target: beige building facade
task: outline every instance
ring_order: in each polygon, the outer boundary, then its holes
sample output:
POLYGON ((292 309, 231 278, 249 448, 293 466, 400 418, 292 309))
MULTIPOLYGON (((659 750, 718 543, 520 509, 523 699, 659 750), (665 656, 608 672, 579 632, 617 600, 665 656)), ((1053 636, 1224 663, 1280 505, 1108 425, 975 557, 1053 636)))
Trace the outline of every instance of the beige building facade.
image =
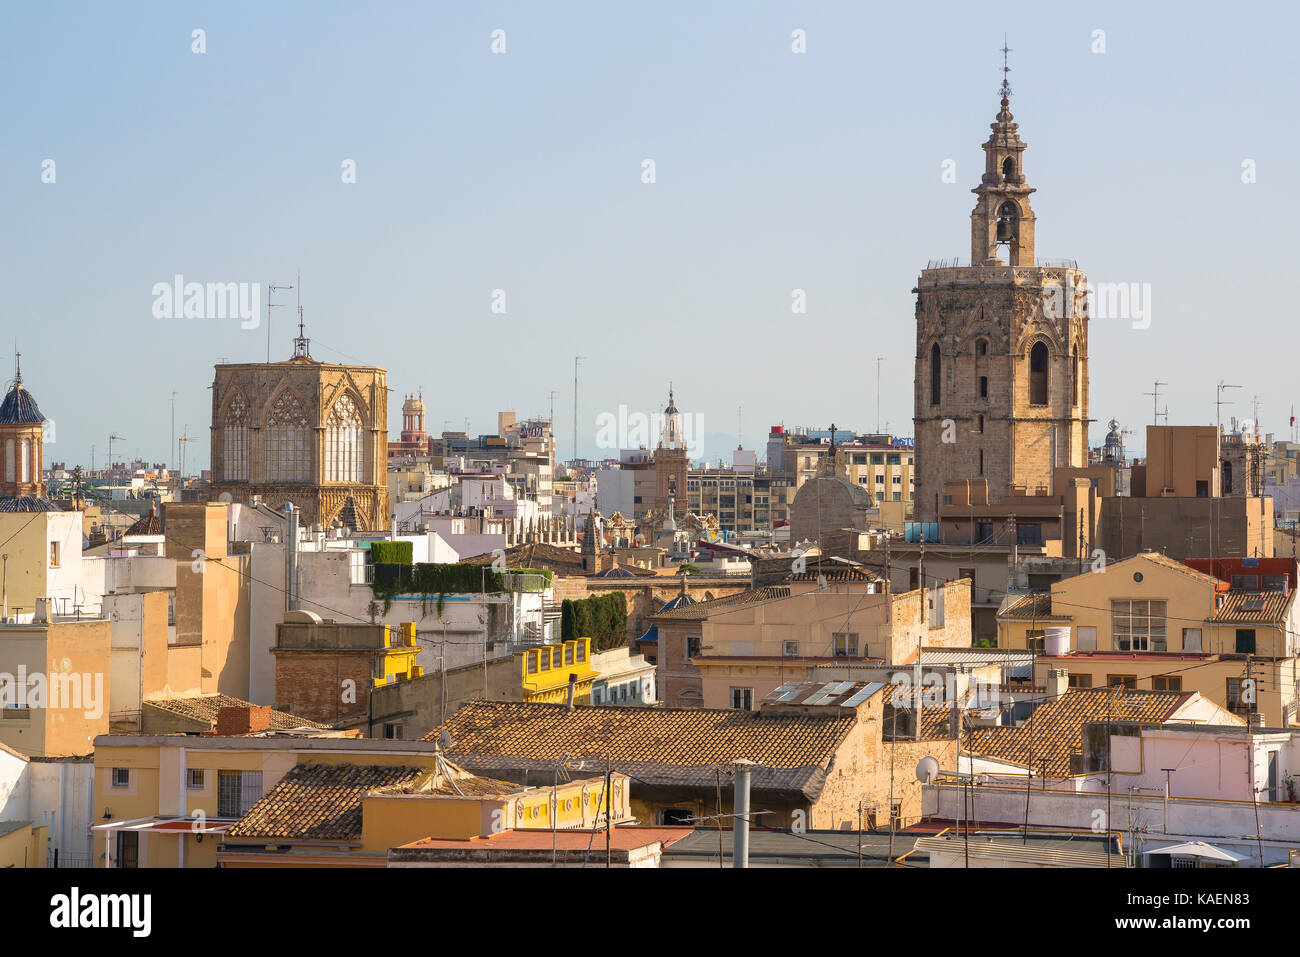
POLYGON ((300 508, 302 524, 329 526, 337 522, 365 531, 389 527, 391 509, 387 475, 387 390, 385 369, 324 363, 310 357, 308 339, 299 332, 293 357, 283 362, 217 365, 213 384, 211 440, 212 498, 247 503, 256 494, 272 509, 291 503, 300 508))

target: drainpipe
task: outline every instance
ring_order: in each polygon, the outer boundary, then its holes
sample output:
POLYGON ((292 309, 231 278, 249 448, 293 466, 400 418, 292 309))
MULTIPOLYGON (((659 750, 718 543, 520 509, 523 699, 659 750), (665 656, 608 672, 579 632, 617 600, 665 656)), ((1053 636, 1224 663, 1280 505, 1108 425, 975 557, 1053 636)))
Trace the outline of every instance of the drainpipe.
POLYGON ((573 711, 575 706, 575 697, 577 677, 575 673, 570 673, 568 677, 568 684, 566 700, 566 706, 568 711, 573 711))
POLYGON ((286 611, 293 611, 298 609, 298 509, 291 503, 285 503, 286 519, 285 553, 286 557, 286 611))

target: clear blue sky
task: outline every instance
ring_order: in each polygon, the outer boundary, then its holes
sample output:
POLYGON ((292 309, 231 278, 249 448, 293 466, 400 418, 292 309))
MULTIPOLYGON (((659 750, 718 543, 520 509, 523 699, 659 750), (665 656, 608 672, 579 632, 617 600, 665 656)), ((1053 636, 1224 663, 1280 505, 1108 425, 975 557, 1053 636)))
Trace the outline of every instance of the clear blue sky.
MULTIPOLYGON (((1254 4, 465 3, 458 4, 219 3, 7 4, 0 11, 2 356, 18 336, 26 381, 58 432, 46 459, 101 463, 109 431, 127 436, 121 450, 158 461, 168 450, 168 394, 177 390, 177 425, 197 436, 186 462, 206 465, 213 362, 263 360, 267 333, 230 320, 154 319, 151 287, 180 273, 193 282, 301 281, 315 357, 362 360, 388 368, 394 432, 402 393, 423 387, 431 428, 493 429, 498 408, 545 415, 554 388, 561 456, 571 455, 573 355, 582 352, 582 452, 591 455, 600 411, 661 409, 670 378, 683 411, 703 414, 706 432, 735 435, 737 406, 744 406, 744 444, 758 447, 771 423, 875 427, 875 356, 885 356, 883 417, 895 433, 911 434, 915 278, 930 258, 969 255, 969 216, 997 94, 1003 30, 1010 34, 1014 112, 1027 142, 1040 257, 1076 258, 1093 280, 1152 284, 1152 326, 1094 320, 1091 331, 1093 444, 1112 415, 1137 430, 1151 419, 1151 380, 1166 380, 1171 423, 1212 423, 1216 380, 1241 384, 1225 414, 1247 415, 1258 392, 1264 428, 1284 434, 1293 400, 1297 319, 1290 289, 1300 198, 1295 6, 1254 4), (793 288, 807 289, 808 315, 791 316, 793 288), (491 31, 506 30, 507 54, 491 54, 491 31), (490 313, 492 290, 506 290, 507 314, 490 313), (790 52, 793 29, 806 30, 807 54, 790 52), (356 160, 357 183, 341 183, 342 160, 356 160), (1257 183, 1241 183, 1242 160, 1257 162, 1257 183), (656 161, 657 183, 640 182, 643 159, 656 161), (193 29, 206 30, 206 54, 191 53, 193 29), (56 183, 40 182, 44 159, 56 160, 56 183), (1090 52, 1095 29, 1106 30, 1106 53, 1090 52), (956 184, 940 181, 944 160, 956 161, 956 184)), ((292 298, 273 328, 273 357, 288 356, 292 298)))

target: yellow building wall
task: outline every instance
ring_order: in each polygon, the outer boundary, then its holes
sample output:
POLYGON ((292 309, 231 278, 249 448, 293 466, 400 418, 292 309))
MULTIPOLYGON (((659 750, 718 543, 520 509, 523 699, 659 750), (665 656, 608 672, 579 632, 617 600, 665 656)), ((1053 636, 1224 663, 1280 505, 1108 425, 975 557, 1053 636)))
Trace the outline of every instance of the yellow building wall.
POLYGON ((1188 569, 1182 571, 1139 556, 1122 561, 1107 563, 1103 570, 1087 572, 1052 584, 1052 618, 1034 621, 999 619, 999 647, 1026 648, 1025 633, 1033 628, 1068 624, 1071 628, 1071 650, 1077 650, 1079 627, 1096 628, 1097 651, 1116 651, 1112 635, 1112 601, 1123 599, 1166 601, 1166 652, 1183 652, 1184 629, 1202 628, 1203 649, 1206 629, 1204 623, 1213 613, 1214 580, 1188 569), (1134 579, 1136 573, 1141 575, 1141 582, 1134 579))
POLYGON ((4 836, 0 836, 0 869, 15 868, 44 868, 46 864, 46 849, 48 829, 45 825, 20 827, 4 836))

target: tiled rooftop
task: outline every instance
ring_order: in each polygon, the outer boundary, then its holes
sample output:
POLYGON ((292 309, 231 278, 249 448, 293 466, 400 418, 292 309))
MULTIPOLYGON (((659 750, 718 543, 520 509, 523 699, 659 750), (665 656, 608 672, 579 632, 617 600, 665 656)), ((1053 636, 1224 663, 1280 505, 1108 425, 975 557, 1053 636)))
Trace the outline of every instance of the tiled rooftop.
MULTIPOLYGON (((857 714, 846 708, 824 716, 792 715, 717 709, 654 709, 577 707, 570 711, 564 705, 477 701, 463 706, 444 723, 454 742, 448 750, 455 754, 502 755, 555 762, 562 757, 608 759, 615 762, 647 762, 689 767, 709 766, 746 758, 772 768, 823 767, 855 723, 857 714)), ((425 736, 424 741, 437 741, 441 727, 425 736)))
POLYGON ((973 753, 1026 765, 1032 760, 1035 775, 1061 777, 1070 775, 1070 755, 1081 751, 1083 725, 1096 721, 1129 721, 1153 725, 1162 725, 1192 696, 1192 692, 1164 692, 1100 688, 1088 690, 1074 690, 1040 705, 1030 719, 1015 727, 976 728, 969 737, 969 748, 973 753))
POLYGON ((725 611, 743 605, 786 598, 790 597, 790 588, 783 586, 768 586, 749 590, 735 594, 671 609, 664 609, 647 617, 654 619, 698 621, 706 620, 714 611, 725 611))
POLYGON ((1277 623, 1285 621, 1295 594, 1280 591, 1258 592, 1228 591, 1223 597, 1220 605, 1213 615, 1213 620, 1217 622, 1236 622, 1277 623))
MULTIPOLYGON (((210 729, 216 727, 218 711, 223 708, 250 708, 250 702, 223 694, 212 694, 158 699, 145 699, 144 704, 201 723, 207 723, 210 729)), ((271 730, 287 730, 297 728, 313 728, 324 729, 330 727, 283 711, 271 710, 271 730)))
POLYGON ((362 826, 362 797, 368 792, 379 788, 410 786, 428 774, 427 770, 413 767, 340 764, 297 764, 227 832, 227 838, 259 838, 313 841, 343 841, 360 839, 362 826))

